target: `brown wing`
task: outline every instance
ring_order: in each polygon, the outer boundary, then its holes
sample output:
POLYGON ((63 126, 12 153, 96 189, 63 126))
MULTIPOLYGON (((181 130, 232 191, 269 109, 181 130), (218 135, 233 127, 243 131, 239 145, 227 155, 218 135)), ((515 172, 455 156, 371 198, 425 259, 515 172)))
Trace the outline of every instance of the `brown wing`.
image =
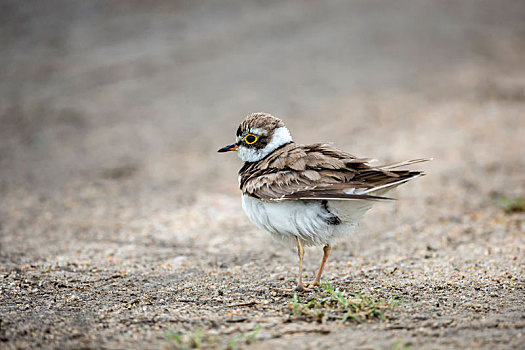
POLYGON ((275 151, 268 157, 258 162, 252 163, 246 163, 240 171, 240 187, 243 193, 264 200, 332 199, 346 200, 351 199, 387 199, 385 198, 363 193, 376 187, 404 180, 420 174, 420 172, 402 171, 391 171, 384 169, 372 167, 368 164, 370 158, 359 158, 326 144, 300 145, 290 143, 275 151))

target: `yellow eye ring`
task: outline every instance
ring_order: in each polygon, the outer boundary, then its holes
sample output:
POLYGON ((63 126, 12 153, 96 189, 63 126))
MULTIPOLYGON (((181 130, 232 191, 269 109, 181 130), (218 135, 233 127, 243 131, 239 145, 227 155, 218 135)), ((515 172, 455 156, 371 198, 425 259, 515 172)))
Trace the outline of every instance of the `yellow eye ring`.
POLYGON ((244 141, 248 144, 254 144, 258 139, 256 135, 252 134, 248 134, 244 137, 244 141))

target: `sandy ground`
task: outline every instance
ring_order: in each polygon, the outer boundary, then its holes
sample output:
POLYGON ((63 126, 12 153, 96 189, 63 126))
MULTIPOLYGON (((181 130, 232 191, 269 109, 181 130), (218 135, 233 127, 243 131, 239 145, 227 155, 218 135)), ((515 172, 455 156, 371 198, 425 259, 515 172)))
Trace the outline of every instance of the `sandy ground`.
MULTIPOLYGON (((525 213, 506 213, 500 198, 525 196, 525 7, 522 1, 424 1, 402 2, 372 1, 165 2, 3 1, 0 6, 0 245, 0 348, 177 348, 190 345, 185 337, 202 331, 204 348, 218 348, 373 349, 525 348, 524 283, 525 213), (420 166, 428 175, 396 190, 397 202, 377 205, 364 219, 355 235, 336 244, 325 271, 324 280, 346 292, 402 300, 395 308, 386 311, 387 321, 375 318, 359 323, 324 317, 321 322, 291 313, 292 295, 278 289, 293 286, 297 267, 296 255, 253 226, 242 213, 236 174, 242 163, 232 154, 216 154, 218 148, 232 141, 238 124, 247 113, 266 110, 284 119, 299 143, 329 141, 346 151, 386 162, 419 157, 435 157, 434 161, 420 166), (182 333, 184 345, 165 334, 182 333), (252 344, 245 344, 246 335, 257 329, 252 344)), ((306 251, 305 278, 312 279, 322 253, 317 247, 306 251)), ((302 303, 322 295, 321 291, 298 295, 302 303)))

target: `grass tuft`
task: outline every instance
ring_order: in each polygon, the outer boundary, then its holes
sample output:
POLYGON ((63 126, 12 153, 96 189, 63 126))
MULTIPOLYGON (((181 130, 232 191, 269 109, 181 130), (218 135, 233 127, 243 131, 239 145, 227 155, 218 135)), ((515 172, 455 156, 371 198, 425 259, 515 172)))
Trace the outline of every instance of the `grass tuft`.
POLYGON ((164 338, 169 345, 169 348, 174 349, 189 349, 212 348, 232 350, 236 349, 243 344, 249 345, 253 343, 257 340, 256 338, 259 332, 262 328, 261 326, 257 326, 256 328, 249 332, 237 334, 228 340, 216 336, 205 334, 202 329, 199 329, 195 332, 191 333, 179 333, 171 331, 167 331, 164 338))
POLYGON ((412 346, 411 344, 404 344, 403 342, 399 341, 395 343, 391 349, 394 350, 409 350, 413 347, 412 346))
POLYGON ((293 295, 291 308, 294 316, 322 322, 325 318, 330 319, 339 319, 343 323, 349 321, 360 323, 366 320, 375 319, 386 321, 385 311, 395 308, 401 301, 395 297, 389 300, 382 299, 377 296, 370 296, 358 291, 354 293, 349 293, 338 288, 334 289, 329 283, 321 285, 322 290, 319 296, 304 303, 299 302, 297 292, 293 295))
POLYGON ((246 333, 242 333, 235 336, 229 341, 226 348, 227 350, 231 350, 236 349, 239 344, 244 344, 249 345, 255 342, 256 340, 257 335, 262 328, 261 326, 257 326, 253 331, 246 333))
POLYGON ((514 213, 525 212, 525 198, 520 196, 511 198, 509 197, 504 196, 499 199, 500 204, 503 209, 507 214, 514 213))
POLYGON ((171 331, 166 331, 165 339, 177 349, 181 349, 200 348, 202 345, 204 334, 201 328, 196 331, 197 332, 192 333, 182 334, 171 331))

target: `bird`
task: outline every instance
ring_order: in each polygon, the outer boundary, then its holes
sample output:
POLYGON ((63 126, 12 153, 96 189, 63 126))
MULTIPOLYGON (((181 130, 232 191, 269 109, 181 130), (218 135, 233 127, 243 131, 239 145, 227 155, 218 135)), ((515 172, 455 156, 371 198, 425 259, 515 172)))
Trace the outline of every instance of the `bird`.
POLYGON ((240 124, 236 132, 235 142, 219 149, 218 152, 236 151, 238 156, 244 163, 238 174, 239 187, 242 192, 242 207, 250 221, 261 229, 269 232, 273 238, 292 248, 296 246, 299 260, 298 278, 296 288, 289 290, 301 292, 319 285, 324 268, 334 242, 353 233, 362 217, 377 201, 392 200, 384 194, 398 186, 423 175, 423 171, 399 170, 401 167, 430 160, 426 158, 415 159, 381 166, 373 166, 369 163, 376 159, 358 157, 338 149, 327 143, 317 143, 305 145, 294 143, 289 130, 282 120, 270 114, 261 112, 248 115, 240 124), (303 270, 304 248, 309 246, 323 246, 323 256, 314 281, 304 283, 302 278, 303 270))

